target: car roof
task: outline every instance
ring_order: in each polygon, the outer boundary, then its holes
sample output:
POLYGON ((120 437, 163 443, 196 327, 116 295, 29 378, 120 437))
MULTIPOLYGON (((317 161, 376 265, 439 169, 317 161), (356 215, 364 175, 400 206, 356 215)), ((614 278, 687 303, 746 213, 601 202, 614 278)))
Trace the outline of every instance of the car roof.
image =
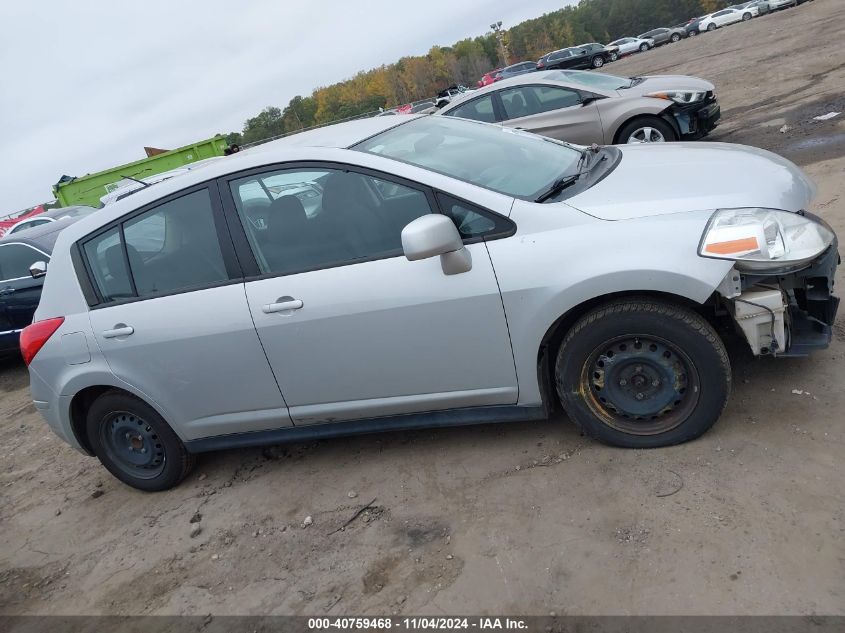
MULTIPOLYGON (((314 148, 341 149, 349 147, 387 130, 428 115, 423 113, 392 116, 374 117, 336 124, 303 132, 246 149, 208 164, 201 169, 190 170, 151 186, 140 188, 130 196, 109 204, 97 213, 70 219, 79 221, 83 227, 99 226, 99 220, 95 222, 91 217, 108 217, 117 216, 193 186, 243 170, 269 164, 298 159, 295 148, 314 148)), ((35 238, 34 232, 43 227, 35 227, 26 231, 27 238, 35 238)), ((54 226, 66 220, 61 220, 41 226, 54 226)))
POLYGON ((39 214, 26 219, 36 219, 41 216, 53 218, 60 218, 70 212, 81 209, 93 211, 97 208, 86 205, 71 205, 66 207, 60 207, 47 210, 43 214, 39 214))
POLYGON ((47 223, 29 228, 25 231, 4 236, 0 241, 0 245, 11 243, 21 243, 36 247, 48 254, 51 253, 56 240, 60 232, 64 229, 82 219, 78 217, 67 217, 56 221, 47 223))

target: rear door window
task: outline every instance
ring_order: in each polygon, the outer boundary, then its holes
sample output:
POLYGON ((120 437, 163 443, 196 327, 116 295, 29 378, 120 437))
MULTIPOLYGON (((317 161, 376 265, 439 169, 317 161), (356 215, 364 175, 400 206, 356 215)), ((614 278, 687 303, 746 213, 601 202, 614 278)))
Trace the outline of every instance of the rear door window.
POLYGON ((96 286, 105 302, 135 297, 143 298, 214 285, 229 279, 215 225, 214 214, 208 189, 202 189, 168 201, 132 218, 84 243, 83 248, 96 286))

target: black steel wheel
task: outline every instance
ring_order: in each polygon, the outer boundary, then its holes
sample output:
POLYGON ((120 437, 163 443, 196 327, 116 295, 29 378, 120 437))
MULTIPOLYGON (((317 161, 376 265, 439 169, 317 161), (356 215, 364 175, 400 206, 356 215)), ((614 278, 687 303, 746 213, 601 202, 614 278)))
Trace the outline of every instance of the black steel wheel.
POLYGON ((703 317, 686 307, 645 297, 618 300, 596 308, 579 319, 566 335, 558 351, 555 368, 555 382, 561 403, 570 418, 588 435, 611 445, 640 448, 667 446, 697 438, 713 425, 726 405, 730 390, 730 365, 723 343, 711 326, 703 317))
POLYGON ((123 391, 113 390, 105 393, 93 402, 87 413, 86 426, 89 441, 98 459, 114 476, 132 487, 146 491, 157 491, 169 489, 179 483, 190 471, 194 464, 194 456, 188 452, 182 442, 158 412, 146 403, 123 391))
POLYGON ((654 435, 673 429, 685 419, 697 403, 700 392, 700 381, 694 365, 686 353, 661 337, 636 334, 616 337, 599 345, 583 365, 581 381, 589 395, 587 404, 596 416, 605 420, 607 424, 623 432, 638 435, 654 435))

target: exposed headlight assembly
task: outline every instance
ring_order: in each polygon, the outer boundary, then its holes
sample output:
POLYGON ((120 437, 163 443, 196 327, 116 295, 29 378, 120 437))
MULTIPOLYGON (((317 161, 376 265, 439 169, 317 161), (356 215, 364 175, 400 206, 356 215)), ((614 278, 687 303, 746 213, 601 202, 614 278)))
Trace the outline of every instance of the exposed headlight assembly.
POLYGON ((714 258, 733 260, 738 270, 769 273, 785 272, 800 269, 822 254, 831 244, 835 237, 832 231, 825 226, 805 216, 780 210, 760 208, 718 209, 711 218, 704 232, 698 251, 700 256, 714 258))
POLYGON ((696 103, 704 100, 706 96, 706 91, 701 92, 695 91, 664 91, 647 94, 647 96, 661 99, 670 100, 681 105, 686 105, 696 103))

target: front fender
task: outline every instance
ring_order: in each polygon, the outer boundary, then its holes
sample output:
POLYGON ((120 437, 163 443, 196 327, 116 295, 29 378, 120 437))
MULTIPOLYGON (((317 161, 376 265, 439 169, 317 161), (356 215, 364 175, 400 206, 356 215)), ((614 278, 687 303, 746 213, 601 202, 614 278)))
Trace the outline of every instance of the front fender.
POLYGON ((501 290, 515 357, 519 387, 519 404, 540 404, 541 398, 536 368, 538 352, 549 328, 564 315, 586 302, 617 293, 648 292, 677 296, 701 305, 711 296, 731 267, 730 261, 700 258, 697 254, 698 241, 712 212, 702 211, 618 221, 596 220, 563 204, 535 205, 520 202, 515 205, 512 217, 517 223, 517 233, 512 237, 487 243, 501 290), (549 221, 558 223, 560 228, 540 230, 549 221))
MULTIPOLYGON (((605 140, 611 144, 616 143, 616 136, 621 128, 631 120, 641 116, 654 116, 664 119, 673 102, 651 97, 630 97, 624 98, 603 99, 597 102, 601 118, 605 128, 605 140)), ((669 119, 673 118, 670 114, 669 119)))

